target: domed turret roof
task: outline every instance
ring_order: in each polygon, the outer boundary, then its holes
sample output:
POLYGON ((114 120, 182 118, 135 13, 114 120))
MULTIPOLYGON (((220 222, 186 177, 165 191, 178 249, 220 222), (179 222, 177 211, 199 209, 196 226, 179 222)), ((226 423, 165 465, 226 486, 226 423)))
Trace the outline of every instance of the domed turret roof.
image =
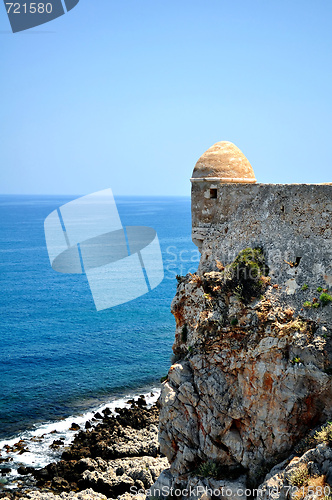
POLYGON ((242 152, 233 143, 226 141, 216 143, 211 147, 200 157, 195 166, 192 177, 193 179, 214 178, 224 182, 233 182, 252 183, 256 182, 254 172, 249 162, 242 152))

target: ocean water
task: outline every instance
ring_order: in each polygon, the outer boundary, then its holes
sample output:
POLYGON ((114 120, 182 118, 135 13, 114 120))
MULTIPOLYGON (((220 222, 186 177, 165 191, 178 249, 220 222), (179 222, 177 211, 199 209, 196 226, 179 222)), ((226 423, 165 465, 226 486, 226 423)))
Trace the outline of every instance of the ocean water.
POLYGON ((57 273, 51 268, 45 243, 43 223, 48 213, 78 196, 0 196, 0 445, 27 432, 34 433, 63 419, 77 417, 110 401, 120 401, 133 392, 148 391, 151 386, 157 391, 159 378, 166 374, 170 364, 171 348, 174 338, 175 321, 170 312, 170 305, 176 290, 176 275, 196 271, 198 264, 199 254, 191 239, 190 197, 145 198, 141 197, 115 197, 122 224, 151 226, 157 231, 163 255, 165 278, 157 288, 135 300, 104 311, 96 311, 86 277, 82 275, 70 275, 57 273))

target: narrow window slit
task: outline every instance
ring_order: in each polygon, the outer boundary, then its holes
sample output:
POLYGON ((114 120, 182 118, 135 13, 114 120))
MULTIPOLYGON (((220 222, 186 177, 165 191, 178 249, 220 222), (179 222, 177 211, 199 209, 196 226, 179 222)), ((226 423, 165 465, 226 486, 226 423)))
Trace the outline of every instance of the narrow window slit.
POLYGON ((216 199, 217 197, 217 190, 216 188, 212 188, 211 190, 210 188, 210 199, 216 199))

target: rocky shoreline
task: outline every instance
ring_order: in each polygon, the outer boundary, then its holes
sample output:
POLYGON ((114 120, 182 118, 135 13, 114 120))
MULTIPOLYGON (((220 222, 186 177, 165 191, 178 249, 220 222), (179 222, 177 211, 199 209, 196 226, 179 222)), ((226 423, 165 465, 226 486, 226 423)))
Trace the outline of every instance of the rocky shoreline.
MULTIPOLYGON (((62 498, 92 499, 111 498, 131 498, 135 492, 143 492, 155 482, 161 473, 168 465, 167 459, 159 455, 158 430, 159 408, 157 403, 149 408, 143 395, 138 398, 128 400, 128 407, 122 408, 116 408, 116 415, 108 408, 95 414, 93 420, 85 422, 85 430, 79 430, 79 426, 73 422, 72 427, 78 431, 71 445, 64 448, 60 460, 52 463, 41 469, 35 469, 31 467, 19 467, 18 472, 22 478, 21 484, 17 489, 0 491, 0 498, 15 499, 51 499, 60 494, 62 498)), ((61 440, 56 439, 56 433, 52 446, 61 448, 63 444, 61 440)))

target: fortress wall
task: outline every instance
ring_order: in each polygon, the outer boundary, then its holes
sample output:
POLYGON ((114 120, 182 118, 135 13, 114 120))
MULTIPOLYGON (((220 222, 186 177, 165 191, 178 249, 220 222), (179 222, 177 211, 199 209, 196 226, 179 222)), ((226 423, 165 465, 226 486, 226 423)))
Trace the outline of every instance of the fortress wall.
POLYGON ((198 272, 216 270, 216 259, 225 265, 233 261, 239 251, 247 247, 259 246, 263 248, 272 279, 284 285, 284 290, 287 295, 292 295, 305 283, 315 289, 319 286, 332 286, 332 186, 313 184, 226 184, 215 182, 192 182, 192 238, 202 255, 198 272), (217 199, 209 199, 210 188, 217 188, 217 199), (293 267, 286 262, 300 262, 293 267))

